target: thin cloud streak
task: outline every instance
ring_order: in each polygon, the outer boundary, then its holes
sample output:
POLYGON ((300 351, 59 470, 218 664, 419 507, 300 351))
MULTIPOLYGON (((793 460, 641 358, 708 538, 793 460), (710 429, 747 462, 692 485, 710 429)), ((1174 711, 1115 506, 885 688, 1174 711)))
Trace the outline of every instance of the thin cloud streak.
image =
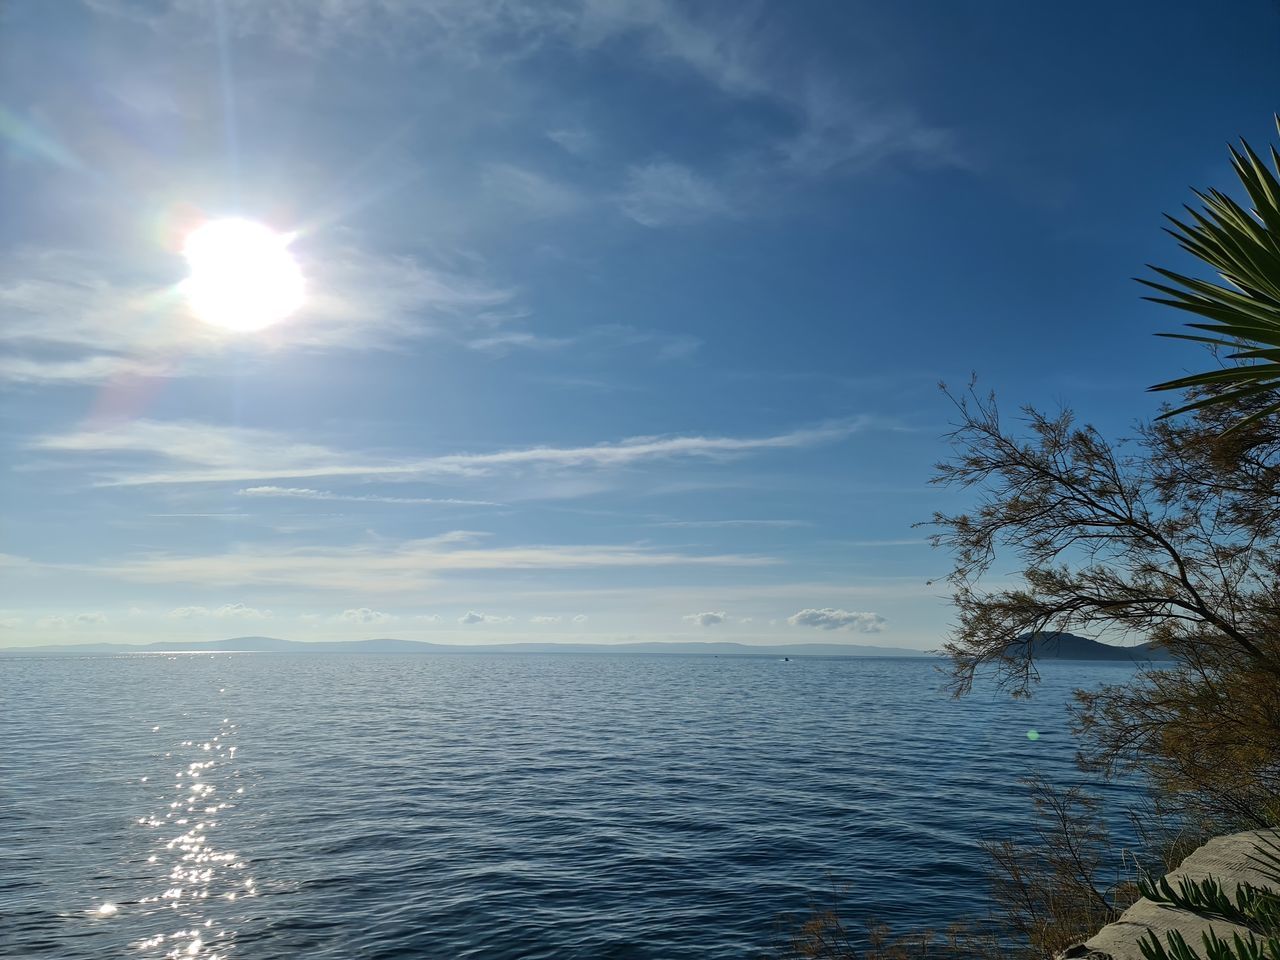
POLYGON ((533 545, 482 548, 473 544, 484 535, 458 530, 439 536, 393 544, 381 543, 341 547, 303 547, 283 550, 249 546, 225 553, 196 555, 156 554, 138 558, 123 558, 99 565, 70 565, 65 568, 113 579, 152 584, 181 584, 222 587, 287 587, 305 590, 342 590, 386 594, 420 591, 438 584, 441 577, 472 572, 626 569, 673 567, 763 567, 780 562, 763 555, 727 554, 702 555, 631 545, 533 545))
POLYGON ((813 525, 807 521, 772 519, 722 519, 718 520, 678 520, 655 522, 653 526, 673 528, 722 528, 745 527, 788 528, 808 527, 813 525))
POLYGON ((320 501, 365 502, 410 505, 439 505, 500 507, 505 505, 492 501, 448 498, 412 497, 402 497, 375 495, 350 495, 309 488, 297 488, 274 486, 257 486, 238 490, 236 495, 257 498, 287 498, 320 501))
POLYGON ((298 442, 273 431, 189 422, 130 421, 39 438, 30 445, 39 451, 96 455, 117 454, 151 457, 173 464, 177 469, 109 473, 96 483, 100 486, 134 486, 330 477, 477 477, 520 468, 620 468, 647 461, 693 458, 723 460, 757 452, 805 448, 841 440, 877 424, 871 417, 859 416, 846 421, 762 437, 636 437, 613 443, 568 447, 541 446, 484 453, 467 453, 415 459, 364 461, 323 445, 298 442))

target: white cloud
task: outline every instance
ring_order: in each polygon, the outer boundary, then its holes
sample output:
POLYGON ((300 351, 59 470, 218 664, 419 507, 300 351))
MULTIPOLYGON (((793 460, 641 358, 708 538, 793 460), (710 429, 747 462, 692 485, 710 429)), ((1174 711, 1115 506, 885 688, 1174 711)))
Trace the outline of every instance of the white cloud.
POLYGON ((274 616, 270 610, 262 610, 250 607, 242 603, 229 603, 216 608, 210 608, 202 606, 186 606, 173 609, 166 615, 170 618, 177 619, 185 619, 204 618, 257 620, 270 619, 274 616))
POLYGON ((513 330, 505 332, 480 336, 467 341, 465 345, 471 349, 494 354, 503 355, 515 349, 536 350, 554 350, 569 346, 574 342, 574 338, 562 337, 548 337, 521 330, 513 330))
MULTIPOLYGON (((514 0, 425 0, 408 4, 394 0, 334 0, 328 3, 311 0, 222 0, 219 6, 233 34, 266 37, 298 54, 322 55, 335 46, 370 45, 377 54, 393 49, 430 53, 431 57, 485 65, 527 55, 550 39, 563 39, 577 20, 575 5, 514 0)), ((98 13, 113 15, 171 34, 188 34, 196 24, 211 27, 209 9, 203 0, 169 0, 157 4, 126 0, 85 0, 98 13)))
POLYGON ((438 335, 458 327, 468 329, 476 320, 491 324, 495 309, 512 303, 514 293, 448 268, 431 266, 409 256, 377 254, 349 246, 329 252, 315 263, 308 277, 310 284, 307 305, 297 318, 268 329, 267 333, 278 333, 282 345, 293 343, 317 347, 386 348, 402 341, 438 335))
POLYGON ((768 21, 768 8, 738 5, 731 16, 708 15, 700 5, 681 5, 665 0, 619 3, 608 0, 583 0, 578 37, 585 46, 599 45, 627 32, 638 36, 649 57, 658 65, 677 64, 731 98, 769 102, 790 116, 794 131, 774 143, 771 155, 758 157, 757 178, 775 182, 783 174, 807 177, 860 169, 896 157, 908 157, 935 166, 965 165, 951 132, 922 120, 910 107, 894 102, 870 103, 856 88, 848 60, 838 65, 779 56, 775 25, 768 21))
POLYGON ((507 163, 490 163, 484 170, 482 181, 486 194, 534 218, 549 218, 567 216, 582 209, 587 201, 577 189, 531 170, 507 163))
MULTIPOLYGON (((739 4, 724 5, 684 4, 668 0, 441 0, 396 4, 386 0, 346 0, 340 3, 319 3, 314 0, 223 0, 227 23, 238 33, 264 35, 300 53, 322 56, 331 46, 365 44, 380 52, 393 47, 466 69, 482 63, 491 70, 523 60, 549 46, 626 56, 667 76, 674 69, 696 78, 731 101, 767 103, 789 119, 792 130, 778 134, 763 158, 761 176, 819 176, 903 157, 938 165, 965 164, 951 132, 924 119, 899 98, 882 96, 873 104, 862 91, 873 80, 862 57, 843 57, 839 61, 793 56, 777 5, 739 4)), ((193 29, 193 18, 207 24, 208 11, 202 0, 174 0, 143 15, 130 0, 90 0, 95 9, 133 17, 180 36, 213 35, 213 31, 193 29)), ((571 127, 549 130, 546 135, 572 154, 590 150, 589 135, 571 127)))
POLYGON ((64 629, 72 627, 103 624, 107 622, 107 616, 101 612, 83 612, 72 615, 59 615, 42 617, 35 621, 35 627, 43 629, 64 629))
POLYGON ((694 614, 686 615, 681 619, 695 623, 703 627, 707 627, 724 623, 727 619, 727 614, 723 611, 717 612, 703 612, 694 614))
MULTIPOLYGON (((340 590, 366 594, 418 593, 437 584, 440 577, 475 571, 595 570, 693 566, 754 567, 776 563, 772 558, 757 555, 685 553, 633 545, 548 545, 483 547, 475 543, 481 535, 459 531, 430 538, 392 543, 380 542, 344 547, 303 547, 283 549, 249 545, 227 553, 198 555, 153 554, 137 558, 123 558, 96 566, 78 566, 80 571, 129 582, 191 584, 238 589, 287 586, 312 591, 340 590)), ((207 608, 184 608, 199 616, 207 608)), ((223 611, 242 609, 242 605, 228 605, 223 611)))
MULTIPOLYGON (((763 437, 716 437, 694 436, 636 437, 613 443, 568 447, 542 446, 483 453, 464 453, 422 458, 378 458, 351 455, 323 445, 296 441, 279 432, 243 427, 229 427, 186 421, 131 420, 96 424, 74 432, 43 436, 32 443, 32 449, 69 454, 127 455, 158 460, 166 468, 121 470, 108 473, 100 485, 126 486, 331 477, 391 477, 403 479, 439 476, 480 476, 523 468, 622 468, 639 462, 680 458, 727 459, 760 451, 797 449, 838 441, 874 424, 870 417, 857 417, 850 420, 763 437)), ((314 492, 307 488, 281 488, 263 495, 283 495, 280 490, 314 492)))
POLYGON ((34 449, 68 453, 141 456, 201 468, 177 474, 172 481, 146 474, 124 475, 117 481, 124 485, 160 482, 194 482, 282 476, 336 476, 385 472, 393 467, 385 463, 359 464, 334 449, 314 444, 293 442, 279 433, 240 427, 225 427, 181 421, 163 422, 143 419, 93 425, 77 432, 40 438, 33 445, 34 449))
POLYGON ((721 520, 695 520, 661 521, 654 524, 656 526, 682 528, 701 528, 764 527, 789 528, 812 526, 807 521, 787 520, 755 519, 723 519, 721 520))
POLYGON ((492 624, 506 623, 513 622, 514 618, 510 616, 500 616, 484 614, 474 611, 469 611, 458 619, 459 624, 469 625, 481 623, 492 624))
POLYGON ((391 614, 365 607, 344 610, 334 618, 343 622, 363 624, 383 624, 393 622, 399 618, 391 614))
POLYGON ((192 317, 181 297, 173 295, 182 272, 165 259, 131 275, 118 265, 66 250, 21 250, 8 256, 0 273, 0 310, 6 318, 0 329, 0 379, 23 383, 95 383, 126 376, 174 377, 203 372, 235 347, 239 363, 288 347, 323 349, 386 349, 408 340, 466 331, 476 321, 492 327, 494 309, 509 304, 514 295, 458 272, 434 267, 404 256, 380 255, 348 245, 299 253, 308 284, 307 304, 292 318, 261 332, 249 344, 192 317))
POLYGON ((588 621, 588 616, 584 614, 579 614, 572 617, 572 622, 580 624, 588 621))
POLYGON ((68 360, 40 359, 15 356, 0 357, 0 380, 24 384, 94 383, 125 377, 164 377, 173 374, 176 368, 170 363, 159 361, 149 361, 111 355, 100 355, 68 360))
POLYGON ((799 130, 794 137, 778 146, 784 168, 806 177, 819 177, 834 173, 859 171, 896 157, 907 157, 926 167, 961 167, 967 165, 950 131, 924 123, 908 108, 877 109, 849 97, 847 93, 810 86, 803 90, 794 104, 801 121, 799 130))
POLYGON ((657 227, 692 223, 732 212, 730 203, 717 187, 686 166, 669 162, 656 162, 633 167, 628 171, 624 188, 617 201, 624 214, 644 226, 657 227))
POLYGON ((588 131, 579 127, 553 129, 546 132, 547 138, 567 152, 575 156, 584 156, 592 152, 596 146, 596 137, 588 131))
POLYGON ((538 615, 530 618, 530 622, 536 624, 549 624, 562 622, 563 618, 559 616, 544 616, 538 615))
MULTIPOLYGON (((651 348, 660 360, 688 360, 702 346, 702 340, 688 334, 638 328, 627 324, 605 323, 583 328, 572 336, 545 336, 525 330, 513 329, 480 335, 465 343, 471 349, 497 354, 504 354, 516 349, 539 351, 557 350, 577 346, 588 352, 597 352, 601 350, 624 350, 634 355, 632 348, 640 346, 651 348)), ((576 378, 580 384, 583 378, 576 378)))
POLYGON ((702 346, 702 340, 685 333, 674 333, 662 330, 644 329, 621 323, 606 323, 590 327, 580 335, 580 342, 587 347, 598 345, 614 349, 624 349, 634 353, 629 349, 639 346, 655 348, 659 358, 665 360, 688 360, 702 346))
POLYGON ((286 498, 325 501, 362 502, 414 505, 488 506, 495 507, 503 505, 492 501, 449 498, 407 497, 344 494, 316 489, 274 486, 269 485, 244 488, 237 491, 237 495, 249 497, 270 498, 286 498))
POLYGON ((787 622, 794 626, 806 626, 830 630, 845 629, 865 633, 876 633, 882 630, 886 621, 880 614, 865 612, 855 612, 830 607, 826 608, 808 608, 800 611, 788 618, 787 622))

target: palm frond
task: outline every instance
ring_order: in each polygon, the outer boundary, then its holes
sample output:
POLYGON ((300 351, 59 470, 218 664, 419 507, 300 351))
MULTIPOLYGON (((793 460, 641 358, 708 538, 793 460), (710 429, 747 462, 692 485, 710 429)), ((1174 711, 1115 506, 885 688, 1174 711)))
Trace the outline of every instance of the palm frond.
MULTIPOLYGON (((1273 146, 1269 152, 1274 172, 1244 140, 1238 149, 1230 147, 1232 165, 1252 207, 1247 209, 1220 191, 1195 192, 1203 209, 1188 208, 1185 219, 1170 217, 1168 231, 1184 249, 1218 273, 1220 284, 1152 266, 1162 280, 1139 280, 1162 295, 1146 299, 1192 313, 1212 322, 1187 323, 1187 327, 1209 333, 1209 337, 1174 332, 1161 335, 1205 343, 1232 351, 1224 358, 1234 364, 1170 380, 1149 387, 1150 391, 1208 389, 1209 395, 1162 414, 1168 417, 1214 405, 1227 404, 1271 389, 1280 393, 1280 156, 1273 146)), ((1259 418, 1257 413, 1229 428, 1234 430, 1259 418)), ((1280 408, 1269 405, 1263 416, 1280 408)))

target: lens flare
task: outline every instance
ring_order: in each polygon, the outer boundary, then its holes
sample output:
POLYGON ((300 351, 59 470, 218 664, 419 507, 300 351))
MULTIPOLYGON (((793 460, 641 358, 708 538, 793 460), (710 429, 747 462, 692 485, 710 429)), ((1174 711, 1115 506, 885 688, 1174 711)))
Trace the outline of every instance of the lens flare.
POLYGON ((187 236, 183 250, 191 273, 181 286, 194 314, 207 323, 233 332, 252 332, 271 326, 296 311, 303 301, 304 283, 301 271, 288 249, 292 236, 279 234, 261 224, 241 219, 222 219, 206 222, 187 236))

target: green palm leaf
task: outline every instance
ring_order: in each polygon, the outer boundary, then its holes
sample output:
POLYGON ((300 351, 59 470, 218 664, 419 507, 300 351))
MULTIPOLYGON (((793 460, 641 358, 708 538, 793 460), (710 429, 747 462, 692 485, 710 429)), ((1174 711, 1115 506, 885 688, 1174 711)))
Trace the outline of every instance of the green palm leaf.
MULTIPOLYGON (((1168 232, 1177 239, 1182 248, 1216 271, 1222 283, 1207 281, 1156 267, 1151 268, 1164 282, 1143 279, 1139 281, 1160 294, 1146 299, 1192 313, 1209 321, 1186 324, 1211 336, 1172 333, 1165 336, 1205 343, 1233 351, 1225 358, 1234 364, 1162 382, 1149 388, 1154 391, 1209 388, 1210 393, 1164 414, 1163 418, 1215 405, 1225 405, 1272 389, 1280 394, 1280 280, 1280 154, 1272 147, 1269 152, 1275 174, 1244 140, 1240 149, 1230 148, 1232 164, 1253 208, 1249 210, 1219 191, 1195 192, 1204 209, 1188 209, 1185 221, 1170 217, 1168 232)), ((1234 424, 1228 432, 1280 409, 1278 404, 1234 424)))

